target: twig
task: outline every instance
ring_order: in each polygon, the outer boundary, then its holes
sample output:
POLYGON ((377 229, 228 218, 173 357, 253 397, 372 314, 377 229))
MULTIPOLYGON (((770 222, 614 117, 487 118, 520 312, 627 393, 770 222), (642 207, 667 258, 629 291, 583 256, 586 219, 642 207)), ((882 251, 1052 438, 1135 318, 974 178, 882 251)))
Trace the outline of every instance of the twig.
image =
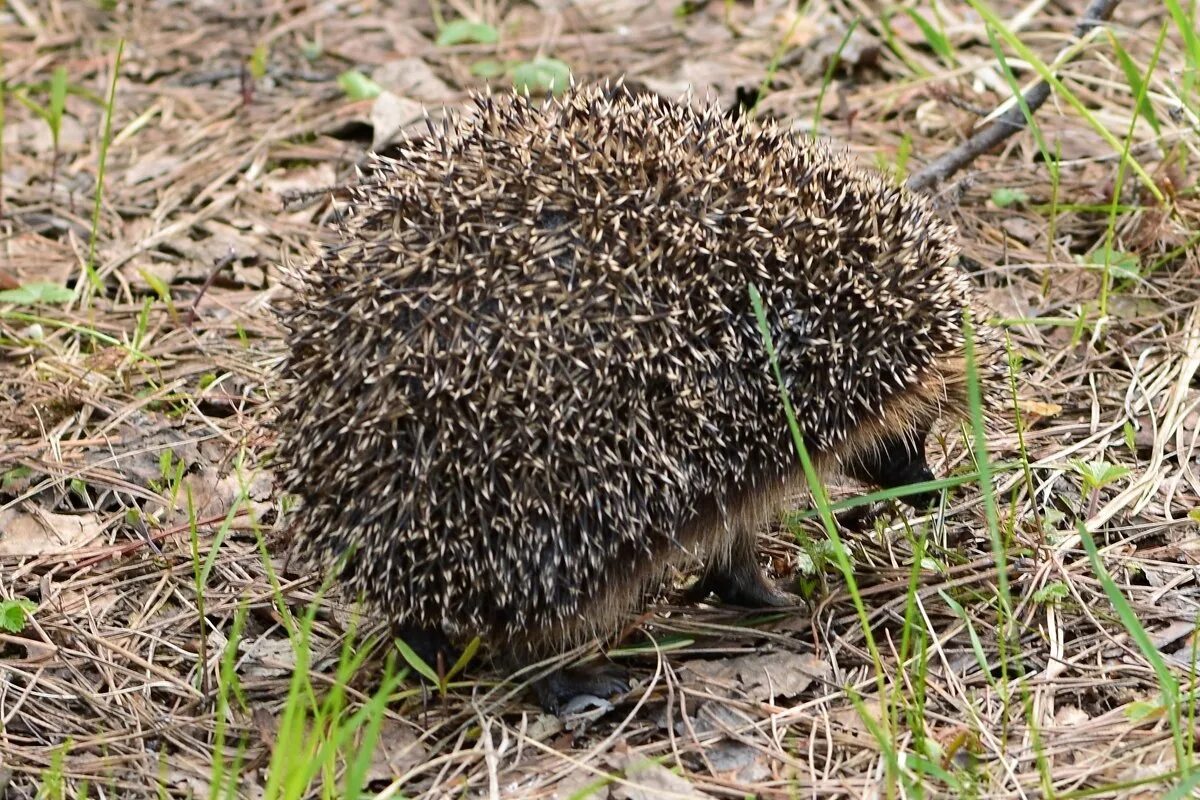
POLYGON ((221 271, 237 260, 238 256, 232 245, 231 245, 227 254, 216 261, 213 267, 196 296, 193 303, 184 320, 184 326, 190 328, 195 321, 200 303, 204 295, 213 284, 221 271))
MULTIPOLYGON (((915 191, 923 191, 942 183, 954 174, 967 166, 984 153, 989 151, 1024 128, 1028 122, 1021 103, 1015 103, 989 125, 912 175, 907 182, 908 188, 915 191)), ((1073 29, 1074 38, 1081 38, 1099 24, 1110 19, 1120 0, 1092 0, 1073 29)), ((1043 80, 1030 89, 1023 97, 1031 117, 1045 103, 1051 92, 1050 84, 1043 80)))

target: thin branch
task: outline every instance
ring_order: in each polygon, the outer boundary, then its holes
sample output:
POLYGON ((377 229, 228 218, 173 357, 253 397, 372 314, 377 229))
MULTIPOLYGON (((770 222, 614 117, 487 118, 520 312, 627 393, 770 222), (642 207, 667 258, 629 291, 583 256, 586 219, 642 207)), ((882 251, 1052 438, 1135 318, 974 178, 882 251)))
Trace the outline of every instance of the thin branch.
MULTIPOLYGON (((1027 120, 1021 103, 1015 103, 990 124, 953 149, 939 157, 910 177, 907 183, 908 188, 915 191, 923 191, 945 182, 948 178, 969 165, 981 155, 991 150, 1026 126, 1027 120)), ((1081 38, 1098 25, 1110 19, 1120 0, 1092 0, 1073 29, 1075 38, 1081 38)), ((1051 86, 1045 81, 1040 81, 1023 96, 1031 117, 1045 103, 1051 92, 1051 86)))

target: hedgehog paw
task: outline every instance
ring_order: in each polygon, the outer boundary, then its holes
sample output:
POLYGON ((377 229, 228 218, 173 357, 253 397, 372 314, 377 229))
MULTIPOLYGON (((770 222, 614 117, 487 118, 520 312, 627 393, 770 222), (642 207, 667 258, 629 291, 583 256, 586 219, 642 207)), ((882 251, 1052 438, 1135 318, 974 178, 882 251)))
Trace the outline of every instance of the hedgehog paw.
POLYGON ((556 715, 574 699, 585 696, 592 696, 606 699, 614 695, 627 693, 630 688, 623 669, 611 664, 570 668, 558 670, 533 683, 532 687, 539 703, 546 712, 556 715))
POLYGON ((686 596, 689 602, 699 602, 714 593, 723 603, 749 608, 776 608, 789 607, 798 604, 798 598, 771 585, 756 564, 752 569, 744 570, 719 569, 709 572, 688 591, 686 596))

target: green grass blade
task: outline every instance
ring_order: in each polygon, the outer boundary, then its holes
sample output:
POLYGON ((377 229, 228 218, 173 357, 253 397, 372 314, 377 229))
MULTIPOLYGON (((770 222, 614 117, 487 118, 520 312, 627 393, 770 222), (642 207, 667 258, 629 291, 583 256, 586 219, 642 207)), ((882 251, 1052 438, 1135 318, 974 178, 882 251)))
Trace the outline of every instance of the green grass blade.
POLYGON ((1137 614, 1111 577, 1104 565, 1094 541, 1081 520, 1076 526, 1093 571, 1101 583, 1123 626, 1139 650, 1150 664, 1158 681, 1173 734, 1179 772, 1186 778, 1192 766, 1186 756, 1180 721, 1180 690, 1179 683, 1138 618, 1137 614))
POLYGON ((1148 191, 1159 202, 1163 202, 1165 198, 1153 179, 1137 161, 1129 156, 1118 139, 1107 129, 1073 92, 1069 91, 1049 67, 1013 33, 993 11, 981 0, 966 0, 975 9, 988 25, 992 26, 1011 47, 1048 83, 1054 92, 1074 108, 1116 153, 1122 153, 1122 162, 1128 164, 1140 178, 1148 191))
MULTIPOLYGON (((881 703, 887 695, 880 652, 873 635, 863 599, 857 585, 848 552, 834 521, 827 492, 815 469, 799 428, 786 384, 783 379, 761 295, 755 284, 749 284, 748 290, 757 323, 775 378, 793 441, 801 462, 804 474, 827 535, 832 543, 835 561, 846 583, 874 668, 878 696, 881 703)), ((889 769, 892 775, 899 778, 899 767, 893 751, 889 760, 889 769)), ((864 724, 871 725, 870 721, 864 718, 864 724)))
POLYGON ((904 11, 921 31, 931 49, 950 66, 956 65, 952 47, 943 32, 934 27, 920 12, 910 7, 904 11))
POLYGON ((441 685, 436 671, 419 656, 403 639, 397 638, 395 644, 405 661, 417 672, 435 685, 441 685))
POLYGON ((48 122, 51 128, 53 143, 57 151, 61 130, 61 126, 68 86, 66 68, 59 66, 53 73, 50 86, 48 109, 48 122))
POLYGON ((823 101, 828 88, 832 81, 833 74, 840 62, 842 53, 862 18, 856 16, 847 27, 847 29, 834 53, 830 59, 825 71, 820 89, 817 97, 813 114, 812 130, 814 137, 819 131, 823 101))
POLYGON ((98 164, 87 259, 85 270, 90 283, 97 292, 103 290, 103 282, 96 269, 95 256, 99 227, 99 223, 109 145, 112 139, 112 128, 115 104, 115 96, 125 44, 123 37, 118 43, 105 108, 102 136, 100 142, 98 164))
POLYGON ((1195 103, 1194 95, 1197 82, 1200 78, 1200 35, 1197 31, 1197 3, 1193 0, 1186 13, 1178 0, 1164 0, 1164 4, 1167 8, 1183 41, 1187 65, 1182 77, 1185 95, 1195 103))
MULTIPOLYGON (((1162 136, 1161 126, 1153 107, 1146 96, 1146 89, 1147 83, 1138 70, 1136 65, 1117 37, 1108 31, 1108 37, 1127 80, 1136 97, 1141 98, 1136 106, 1138 115, 1145 118, 1157 136, 1162 136)), ((1160 48, 1166 32, 1165 21, 1159 35, 1160 48)))

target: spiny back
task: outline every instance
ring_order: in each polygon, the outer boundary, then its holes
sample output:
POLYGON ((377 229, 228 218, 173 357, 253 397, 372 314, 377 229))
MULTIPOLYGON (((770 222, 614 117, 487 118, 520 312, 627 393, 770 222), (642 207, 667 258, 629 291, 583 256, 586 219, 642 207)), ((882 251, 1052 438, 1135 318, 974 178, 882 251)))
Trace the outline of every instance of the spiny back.
POLYGON ((586 602, 633 560, 679 546, 674 537, 701 501, 722 499, 788 469, 795 459, 746 289, 753 282, 764 297, 785 380, 810 447, 834 451, 860 421, 877 416, 885 400, 914 386, 939 358, 962 348, 961 311, 968 299, 949 228, 934 217, 924 200, 851 166, 844 157, 769 125, 729 121, 713 106, 703 112, 619 87, 589 86, 542 106, 515 95, 476 98, 475 110, 373 162, 371 176, 352 189, 338 245, 327 248, 308 274, 297 308, 290 315, 290 382, 279 420, 286 486, 304 501, 295 522, 306 552, 328 561, 354 548, 342 576, 346 585, 381 604, 395 621, 461 630, 513 632, 587 616, 586 602))

